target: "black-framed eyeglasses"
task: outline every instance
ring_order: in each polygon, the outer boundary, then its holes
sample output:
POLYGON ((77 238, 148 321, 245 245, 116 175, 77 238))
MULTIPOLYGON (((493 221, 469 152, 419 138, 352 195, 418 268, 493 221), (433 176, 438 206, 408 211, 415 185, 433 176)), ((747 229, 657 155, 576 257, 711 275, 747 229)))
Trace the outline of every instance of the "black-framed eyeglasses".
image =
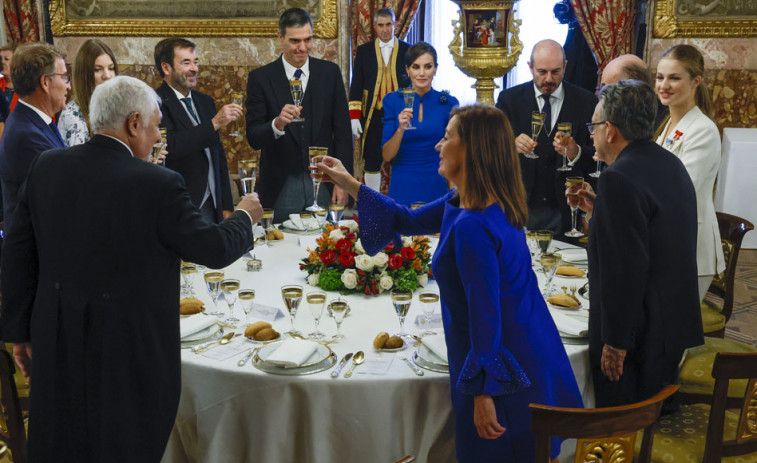
POLYGON ((591 136, 592 135, 593 135, 595 131, 595 127, 599 125, 605 124, 605 123, 609 121, 601 121, 597 122, 590 122, 586 123, 586 126, 591 136))
POLYGON ((61 76, 66 84, 70 83, 70 79, 71 79, 70 75, 65 73, 51 73, 53 74, 48 74, 49 77, 56 76, 61 76))

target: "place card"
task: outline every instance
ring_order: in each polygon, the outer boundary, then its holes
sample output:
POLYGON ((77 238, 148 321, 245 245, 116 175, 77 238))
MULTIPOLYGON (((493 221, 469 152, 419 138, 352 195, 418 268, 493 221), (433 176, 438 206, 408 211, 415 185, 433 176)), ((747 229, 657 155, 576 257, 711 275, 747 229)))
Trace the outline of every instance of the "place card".
POLYGON ((391 355, 380 354, 372 357, 367 357, 363 363, 355 369, 355 373, 377 375, 385 375, 389 369, 395 356, 391 355))
POLYGON ((424 315, 417 315, 414 322, 417 327, 425 329, 433 329, 442 328, 442 315, 439 313, 434 313, 431 318, 428 324, 424 315))
POLYGON ((249 351, 251 345, 242 337, 233 340, 227 344, 212 348, 201 354, 202 356, 213 360, 224 361, 243 352, 249 351))
POLYGON ((280 318, 286 317, 285 315, 279 308, 265 305, 263 304, 255 304, 251 315, 253 318, 265 321, 272 322, 280 318))

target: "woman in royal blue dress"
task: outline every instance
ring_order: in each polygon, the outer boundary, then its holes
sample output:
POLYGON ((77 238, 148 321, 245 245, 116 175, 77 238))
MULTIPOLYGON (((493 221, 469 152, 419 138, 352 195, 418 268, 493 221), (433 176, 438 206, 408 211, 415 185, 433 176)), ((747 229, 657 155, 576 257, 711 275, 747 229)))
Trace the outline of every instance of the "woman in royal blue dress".
MULTIPOLYGON (((455 110, 437 147, 440 152, 439 172, 457 187, 443 197, 418 209, 411 210, 361 185, 334 158, 323 158, 321 165, 325 181, 332 181, 358 199, 362 243, 369 254, 379 251, 400 232, 407 235, 440 232, 440 239, 433 257, 433 270, 440 289, 445 336, 447 344, 452 402, 455 414, 457 460, 463 463, 508 462, 530 462, 534 460, 535 441, 530 431, 529 402, 568 407, 582 407, 582 401, 574 375, 557 330, 538 288, 523 230, 527 217, 526 195, 520 176, 519 162, 512 131, 504 115, 493 106, 476 104, 455 110)), ((560 452, 560 441, 552 440, 552 459, 560 452)))
POLYGON ((445 92, 440 92, 432 88, 432 83, 437 67, 437 52, 431 45, 425 42, 419 42, 408 49, 405 59, 406 70, 412 84, 415 95, 412 109, 406 109, 402 90, 387 94, 382 101, 384 110, 383 125, 382 154, 385 162, 390 162, 392 166, 388 195, 400 204, 408 206, 415 202, 430 202, 446 194, 449 189, 446 181, 438 172, 438 157, 434 147, 443 134, 452 109, 459 105, 458 100, 445 92), (415 129, 407 129, 410 123, 415 129))

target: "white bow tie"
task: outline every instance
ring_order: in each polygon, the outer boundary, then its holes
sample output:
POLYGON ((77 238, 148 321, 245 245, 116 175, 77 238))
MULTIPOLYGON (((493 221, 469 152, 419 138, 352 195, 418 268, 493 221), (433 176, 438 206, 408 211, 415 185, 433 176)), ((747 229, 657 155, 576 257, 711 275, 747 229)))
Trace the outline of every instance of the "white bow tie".
POLYGON ((380 47, 383 48, 389 48, 389 49, 393 48, 394 44, 393 41, 388 43, 385 43, 380 41, 380 47))

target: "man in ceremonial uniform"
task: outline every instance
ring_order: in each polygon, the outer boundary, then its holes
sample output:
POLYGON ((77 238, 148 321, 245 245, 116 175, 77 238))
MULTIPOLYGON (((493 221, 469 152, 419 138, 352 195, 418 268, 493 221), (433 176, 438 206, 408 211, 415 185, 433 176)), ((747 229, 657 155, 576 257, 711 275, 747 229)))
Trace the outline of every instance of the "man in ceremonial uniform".
POLYGON ((353 69, 353 75, 349 95, 349 107, 353 136, 360 138, 362 133, 361 149, 364 161, 364 179, 367 186, 378 191, 381 183, 380 171, 383 160, 381 152, 382 148, 383 114, 382 100, 385 95, 400 88, 402 76, 406 75, 404 59, 410 45, 394 37, 395 27, 395 15, 392 9, 382 8, 374 15, 374 28, 378 39, 358 47, 353 69))

